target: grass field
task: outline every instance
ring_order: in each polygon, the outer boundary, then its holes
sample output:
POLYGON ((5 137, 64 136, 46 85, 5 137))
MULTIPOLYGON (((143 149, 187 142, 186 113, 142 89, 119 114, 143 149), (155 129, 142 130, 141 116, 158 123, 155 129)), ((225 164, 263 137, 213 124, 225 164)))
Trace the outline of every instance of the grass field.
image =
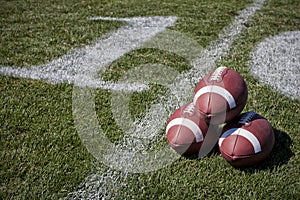
MULTIPOLYGON (((273 151, 266 161, 261 166, 244 169, 237 169, 230 166, 217 151, 205 159, 194 159, 182 157, 163 169, 143 174, 124 174, 109 168, 94 158, 82 143, 74 125, 72 110, 72 97, 73 85, 64 83, 55 85, 40 81, 0 75, 0 199, 45 199, 76 198, 76 190, 86 190, 86 194, 98 191, 100 197, 120 199, 292 199, 300 199, 300 137, 299 133, 300 121, 300 101, 280 94, 251 75, 249 71, 250 54, 258 43, 266 38, 287 31, 300 30, 300 5, 298 0, 267 0, 264 5, 249 22, 244 30, 231 47, 227 55, 215 63, 237 70, 246 80, 250 96, 244 111, 254 110, 266 117, 274 128, 276 141, 273 151), (120 175, 119 179, 106 185, 97 184, 97 180, 93 180, 93 185, 86 184, 88 175, 95 174, 99 179, 108 172, 120 175), (101 187, 106 188, 106 193, 101 193, 101 187)), ((10 66, 23 67, 43 64, 61 56, 73 49, 87 45, 96 39, 124 25, 124 23, 115 21, 88 21, 88 17, 96 16, 119 17, 152 16, 177 16, 178 20, 171 29, 183 33, 198 42, 205 49, 223 33, 223 28, 229 25, 240 10, 253 2, 249 0, 244 1, 228 0, 220 1, 174 0, 170 1, 148 0, 58 1, 6 1, 0 0, 0 66, 10 66)), ((189 63, 182 58, 171 53, 153 49, 141 49, 130 52, 110 65, 102 75, 105 80, 117 81, 120 77, 135 66, 145 63, 162 63, 182 73, 190 68, 189 63)), ((111 91, 97 88, 96 111, 99 121, 110 139, 115 142, 121 139, 123 132, 114 121, 110 107, 111 91)), ((141 118, 157 97, 165 93, 164 87, 154 86, 150 90, 134 94, 131 100, 131 113, 133 118, 141 118)))

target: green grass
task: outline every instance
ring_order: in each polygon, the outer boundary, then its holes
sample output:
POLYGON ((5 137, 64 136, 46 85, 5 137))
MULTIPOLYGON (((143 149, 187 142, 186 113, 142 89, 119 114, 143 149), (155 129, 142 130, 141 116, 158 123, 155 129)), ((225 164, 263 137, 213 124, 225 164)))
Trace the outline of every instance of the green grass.
MULTIPOLYGON (((299 174, 300 158, 299 113, 300 101, 291 99, 280 94, 258 81, 249 74, 250 53, 257 44, 266 38, 290 30, 300 30, 300 5, 297 0, 269 0, 264 7, 250 22, 247 29, 235 43, 227 56, 217 63, 238 70, 244 77, 249 87, 249 98, 245 110, 254 110, 268 118, 275 130, 276 141, 274 149, 269 157, 261 166, 241 170, 232 168, 217 152, 202 160, 196 159, 182 158, 163 169, 154 172, 129 176, 114 194, 117 199, 195 199, 205 198, 215 199, 223 197, 230 199, 299 199, 300 191, 299 174)), ((63 84, 53 85, 38 81, 0 76, 0 199, 53 199, 66 197, 69 192, 75 191, 84 180, 87 175, 97 170, 97 162, 82 144, 74 126, 72 111, 72 85, 63 84)), ((170 1, 147 0, 103 1, 68 1, 0 1, 0 65, 17 66, 28 66, 41 64, 63 55, 70 50, 87 44, 96 38, 120 27, 123 23, 103 21, 87 21, 86 17, 95 16, 130 17, 135 16, 172 15, 180 17, 172 29, 181 32, 194 39, 205 48, 210 42, 217 39, 223 28, 229 24, 234 16, 251 1, 237 1, 233 0, 219 1, 174 0, 170 1)), ((188 63, 176 55, 151 49, 142 49, 130 53, 113 63, 102 77, 106 80, 117 80, 127 71, 140 64, 157 62, 171 67, 181 72, 189 68, 188 63)), ((107 132, 111 140, 115 141, 121 138, 123 133, 114 121, 110 109, 111 92, 106 90, 97 90, 96 105, 99 122, 107 132)), ((142 117, 158 95, 164 92, 163 88, 154 85, 148 92, 134 94, 131 100, 131 112, 134 118, 142 117)))
POLYGON ((40 82, 1 77, 1 108, 0 112, 1 130, 1 159, 0 163, 1 167, 1 189, 0 198, 32 198, 30 197, 48 198, 56 197, 65 193, 81 182, 84 175, 87 175, 91 165, 92 158, 81 144, 80 140, 73 125, 71 101, 72 95, 72 86, 66 85, 56 85, 54 86, 40 82))

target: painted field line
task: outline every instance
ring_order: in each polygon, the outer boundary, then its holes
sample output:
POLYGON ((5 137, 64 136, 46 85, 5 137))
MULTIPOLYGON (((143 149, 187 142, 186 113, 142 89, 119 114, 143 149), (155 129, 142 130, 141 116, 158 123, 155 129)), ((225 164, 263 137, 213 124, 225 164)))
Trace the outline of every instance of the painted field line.
POLYGON ((16 67, 0 66, 0 73, 4 75, 23 78, 27 78, 37 80, 43 80, 52 84, 63 83, 73 83, 79 86, 86 86, 94 88, 99 88, 122 91, 140 91, 148 88, 148 86, 144 84, 130 83, 115 83, 101 80, 97 73, 103 71, 105 67, 125 54, 134 50, 153 37, 175 23, 177 19, 176 17, 146 17, 124 18, 109 18, 99 17, 91 18, 91 20, 96 20, 100 19, 105 20, 115 20, 128 22, 128 25, 122 27, 106 36, 105 38, 100 38, 95 41, 94 44, 83 47, 69 53, 57 59, 43 65, 19 68, 21 67, 16 67))
MULTIPOLYGON (((192 69, 185 73, 180 74, 173 83, 167 86, 171 91, 174 97, 168 98, 164 106, 158 105, 153 105, 150 109, 143 120, 135 122, 136 126, 135 133, 133 134, 140 135, 147 132, 153 129, 149 128, 149 124, 151 124, 151 127, 163 127, 165 120, 158 120, 155 116, 159 113, 164 113, 164 107, 173 107, 172 111, 176 107, 180 106, 192 100, 193 91, 195 86, 202 77, 208 71, 215 67, 215 62, 217 61, 226 55, 230 49, 231 46, 235 40, 241 33, 246 27, 245 25, 249 20, 257 11, 261 9, 265 1, 264 0, 260 0, 255 2, 238 13, 240 14, 236 16, 233 21, 230 25, 224 28, 223 34, 219 34, 219 38, 215 41, 211 42, 208 48, 201 53, 198 58, 194 59, 192 62, 192 69), (174 104, 174 98, 175 98, 178 104, 174 104)), ((203 143, 198 156, 203 157, 207 155, 216 143, 218 138, 217 134, 215 135, 210 134, 211 138, 207 136, 203 143)), ((172 113, 167 113, 166 116, 168 116, 172 113)), ((214 129, 217 127, 210 127, 214 129)), ((157 133, 160 130, 156 130, 157 133)), ((220 131, 219 135, 222 133, 220 131)))
MULTIPOLYGON (((224 33, 220 35, 218 40, 212 43, 207 50, 207 53, 204 53, 204 58, 208 57, 210 59, 204 59, 196 60, 196 66, 194 65, 195 68, 201 67, 200 63, 204 61, 201 60, 212 60, 215 62, 225 56, 226 56, 232 44, 246 27, 245 25, 247 24, 249 20, 257 11, 261 9, 264 4, 265 0, 254 0, 253 4, 241 11, 240 11, 238 16, 236 16, 234 20, 229 26, 224 29, 224 33)), ((222 130, 217 126, 209 125, 208 133, 203 142, 201 146, 200 151, 198 155, 200 157, 205 157, 213 148, 217 142, 222 130)), ((226 113, 223 113, 223 120, 225 120, 226 113)), ((207 69, 211 69, 211 66, 207 66, 207 69)), ((208 65, 211 63, 205 63, 208 65)))
POLYGON ((288 96, 295 99, 300 98, 300 30, 296 31, 290 31, 281 33, 278 35, 267 38, 257 45, 252 54, 252 60, 250 63, 250 72, 262 82, 267 84, 280 93, 288 96))
MULTIPOLYGON (((264 0, 259 0, 261 1, 256 1, 248 7, 243 10, 239 12, 239 14, 228 27, 224 28, 224 33, 219 35, 219 39, 210 43, 208 49, 203 51, 199 56, 199 57, 193 60, 192 63, 193 68, 187 72, 179 75, 172 84, 167 85, 167 86, 175 96, 167 99, 166 106, 169 107, 179 106, 184 104, 188 101, 192 100, 193 90, 196 84, 201 78, 203 74, 210 70, 214 67, 215 62, 225 56, 229 50, 231 45, 234 41, 240 34, 244 28, 250 17, 254 15, 257 10, 261 9, 264 3, 264 0), (174 97, 178 104, 179 105, 174 105, 174 97)), ((142 121, 137 121, 133 124, 136 124, 135 134, 138 135, 148 133, 149 130, 153 131, 149 126, 150 123, 152 127, 162 127, 166 123, 162 120, 152 120, 157 119, 156 114, 165 112, 163 106, 158 104, 152 106, 142 121)), ((170 114, 168 112, 167 116, 170 114)))
MULTIPOLYGON (((202 55, 199 56, 199 58, 194 60, 193 64, 193 68, 187 73, 181 75, 177 78, 178 82, 171 84, 169 88, 176 94, 179 102, 184 103, 191 94, 194 84, 198 82, 204 72, 214 66, 214 62, 218 60, 227 54, 231 46, 234 41, 240 34, 245 27, 245 23, 247 23, 251 16, 253 16, 257 10, 261 9, 265 1, 263 0, 258 0, 240 12, 229 26, 224 29, 224 33, 219 35, 219 39, 211 43, 208 49, 204 51, 202 55), (185 88, 179 92, 181 93, 175 91, 179 88, 185 88)), ((81 189, 75 192, 70 194, 70 198, 83 198, 81 197, 90 198, 105 198, 105 195, 113 195, 113 189, 114 185, 105 183, 113 182, 114 179, 120 179, 119 175, 115 175, 115 170, 109 170, 106 172, 107 178, 103 180, 102 174, 93 174, 87 177, 86 180, 85 185, 94 185, 93 189, 89 189, 83 185, 81 189), (97 188, 97 184, 102 185, 101 189, 97 188), (95 181, 95 178, 100 178, 100 181, 95 181), (99 193, 100 190, 102 194, 99 193)), ((159 107, 154 105, 155 109, 151 109, 149 113, 146 114, 146 116, 141 124, 149 125, 149 121, 147 124, 147 120, 151 121, 152 115, 156 112, 159 107)), ((159 122, 152 125, 160 127, 159 122)), ((121 179, 125 181, 127 179, 121 179)))
POLYGON ((202 77, 204 73, 205 74, 210 70, 215 67, 215 62, 219 60, 227 54, 231 46, 235 40, 241 33, 246 27, 246 25, 249 20, 257 11, 261 9, 264 4, 265 0, 255 0, 252 4, 240 11, 238 15, 234 19, 231 24, 223 29, 223 33, 219 34, 219 38, 216 40, 211 42, 207 49, 202 52, 199 57, 193 60, 191 64, 192 64, 193 68, 189 71, 180 75, 179 76, 173 85, 170 85, 169 89, 175 89, 174 93, 177 94, 179 100, 182 104, 186 101, 185 98, 190 96, 195 86, 202 77), (180 93, 176 92, 176 88, 181 88, 183 87, 187 87, 184 92, 180 91, 180 93))

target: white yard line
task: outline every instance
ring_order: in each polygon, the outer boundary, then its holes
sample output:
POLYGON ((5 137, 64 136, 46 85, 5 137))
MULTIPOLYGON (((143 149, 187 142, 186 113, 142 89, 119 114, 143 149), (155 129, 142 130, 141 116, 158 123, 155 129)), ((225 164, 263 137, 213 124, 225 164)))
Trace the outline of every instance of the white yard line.
POLYGON ((122 91, 140 91, 148 88, 147 85, 131 83, 115 83, 101 80, 97 73, 103 71, 109 64, 131 51, 140 47, 145 42, 152 38, 157 34, 163 31, 168 27, 174 25, 177 19, 176 17, 169 16, 171 17, 147 17, 125 18, 107 18, 101 17, 89 18, 92 20, 115 20, 128 22, 128 25, 122 27, 103 38, 99 38, 95 43, 73 51, 57 59, 43 65, 38 66, 24 67, 23 68, 17 67, 0 66, 0 73, 4 75, 23 78, 27 78, 37 80, 43 80, 47 82, 55 84, 60 83, 74 83, 80 86, 87 86, 95 88, 99 88, 122 91))
POLYGON ((199 57, 193 60, 192 63, 193 68, 189 72, 181 74, 174 83, 174 85, 168 88, 174 88, 174 94, 178 93, 178 97, 183 104, 186 97, 191 96, 193 90, 196 83, 201 79, 202 75, 211 70, 215 67, 215 62, 225 56, 228 52, 232 44, 245 28, 249 20, 257 11, 261 9, 265 1, 266 0, 254 0, 253 4, 250 5, 238 13, 240 14, 236 16, 230 25, 224 28, 223 33, 219 34, 219 38, 215 41, 212 41, 207 49, 202 52, 199 57), (177 88, 181 88, 185 86, 185 91, 176 92, 177 88))
MULTIPOLYGON (((205 72, 213 67, 215 62, 227 54, 230 49, 230 47, 237 37, 238 37, 245 27, 245 25, 248 21, 255 13, 257 11, 262 8, 265 0, 258 0, 253 3, 240 12, 229 26, 224 29, 224 33, 219 35, 219 39, 211 43, 207 50, 206 50, 196 59, 192 63, 193 68, 188 72, 178 76, 175 82, 169 85, 169 87, 175 95, 178 103, 181 104, 187 101, 187 97, 192 96, 191 92, 194 86, 205 72)), ((80 198, 87 194, 89 198, 99 198, 99 187, 97 190, 97 185, 101 185, 102 196, 104 194, 112 194, 114 185, 108 184, 115 179, 120 179, 119 175, 114 176, 115 170, 109 169, 103 174, 108 177, 107 179, 103 179, 103 175, 101 172, 99 175, 93 174, 87 177, 85 184, 96 184, 94 189, 88 189, 83 186, 80 190, 70 194, 70 198, 80 198), (93 178, 97 177, 102 178, 96 183, 93 178)), ((142 122, 138 122, 136 133, 142 132, 147 133, 147 126, 149 129, 149 121, 152 127, 161 127, 165 122, 161 120, 156 120, 153 124, 153 120, 156 116, 157 112, 162 111, 162 105, 154 105, 146 115, 142 122)), ((174 103, 174 99, 172 100, 167 100, 165 105, 170 106, 171 102, 174 103)), ((105 195, 102 197, 100 193, 100 198, 105 198, 105 195)), ((122 180, 126 182, 126 178, 122 180)))
POLYGON ((288 31, 272 37, 266 39, 259 43, 252 53, 252 60, 250 63, 250 72, 262 82, 268 84, 274 89, 283 94, 293 98, 300 98, 300 31, 288 31))

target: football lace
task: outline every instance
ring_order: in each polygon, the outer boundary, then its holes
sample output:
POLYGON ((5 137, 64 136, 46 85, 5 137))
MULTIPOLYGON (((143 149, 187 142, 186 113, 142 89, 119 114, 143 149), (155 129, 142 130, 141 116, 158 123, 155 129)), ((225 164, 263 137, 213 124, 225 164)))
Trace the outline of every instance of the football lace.
POLYGON ((227 67, 218 67, 215 71, 211 76, 211 79, 209 80, 214 81, 218 81, 219 80, 222 73, 226 68, 227 67))
POLYGON ((240 124, 244 124, 249 123, 252 119, 253 121, 254 117, 257 113, 253 111, 249 111, 251 112, 248 112, 244 114, 243 115, 240 120, 239 122, 240 124))
POLYGON ((185 108, 184 113, 193 114, 194 112, 194 108, 195 108, 193 104, 194 103, 191 103, 185 108))

